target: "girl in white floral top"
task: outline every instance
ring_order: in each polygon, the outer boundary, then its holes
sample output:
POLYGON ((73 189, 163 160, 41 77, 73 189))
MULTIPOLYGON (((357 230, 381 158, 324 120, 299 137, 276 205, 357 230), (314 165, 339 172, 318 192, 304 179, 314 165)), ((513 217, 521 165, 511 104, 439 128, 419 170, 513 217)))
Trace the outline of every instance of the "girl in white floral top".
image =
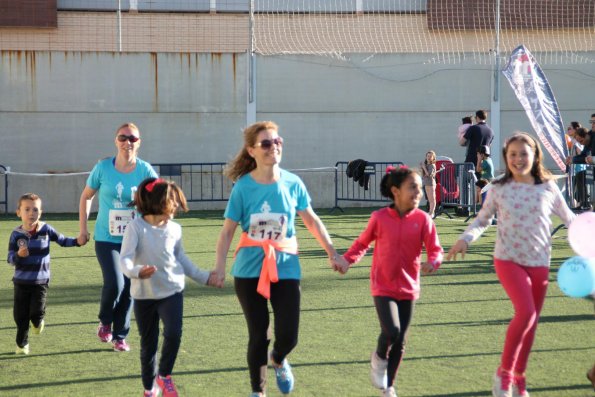
POLYGON ((478 239, 485 229, 489 226, 494 215, 498 215, 498 227, 494 255, 495 270, 502 285, 513 304, 515 312, 507 331, 500 365, 494 377, 493 397, 529 397, 526 389, 525 372, 539 317, 547 290, 551 250, 551 215, 558 215, 567 227, 574 218, 551 174, 542 166, 542 151, 536 140, 526 133, 517 133, 507 140, 503 152, 506 165, 505 175, 494 182, 476 219, 468 227, 448 253, 447 259, 456 258, 457 253, 464 255, 470 243, 478 239))

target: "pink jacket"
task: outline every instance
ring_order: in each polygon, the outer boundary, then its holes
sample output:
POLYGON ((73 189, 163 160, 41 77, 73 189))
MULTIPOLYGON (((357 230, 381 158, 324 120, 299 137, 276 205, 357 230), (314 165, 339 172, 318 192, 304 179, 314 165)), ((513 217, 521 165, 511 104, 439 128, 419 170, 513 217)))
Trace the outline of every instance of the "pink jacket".
POLYGON ((419 298, 420 286, 420 269, 422 249, 422 243, 427 252, 427 260, 436 268, 440 267, 443 257, 443 250, 439 241, 435 225, 428 214, 418 209, 414 209, 401 217, 396 210, 386 207, 372 213, 366 228, 344 255, 345 259, 351 264, 358 262, 366 253, 371 243, 375 241, 370 277, 371 291, 372 296, 387 296, 399 300, 415 300, 419 298))

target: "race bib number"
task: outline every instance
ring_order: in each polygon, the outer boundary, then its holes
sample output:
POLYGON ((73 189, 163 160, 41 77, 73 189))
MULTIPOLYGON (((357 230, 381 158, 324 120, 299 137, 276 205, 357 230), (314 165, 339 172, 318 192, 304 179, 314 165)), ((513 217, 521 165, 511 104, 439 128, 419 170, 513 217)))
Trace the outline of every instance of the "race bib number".
POLYGON ((287 229, 287 218, 285 214, 275 213, 257 213, 251 215, 250 220, 249 237, 258 241, 270 240, 275 241, 281 241, 286 237, 287 229))
POLYGON ((109 232, 111 236, 123 236, 126 228, 129 223, 135 218, 136 214, 135 210, 129 209, 110 209, 109 214, 109 232))

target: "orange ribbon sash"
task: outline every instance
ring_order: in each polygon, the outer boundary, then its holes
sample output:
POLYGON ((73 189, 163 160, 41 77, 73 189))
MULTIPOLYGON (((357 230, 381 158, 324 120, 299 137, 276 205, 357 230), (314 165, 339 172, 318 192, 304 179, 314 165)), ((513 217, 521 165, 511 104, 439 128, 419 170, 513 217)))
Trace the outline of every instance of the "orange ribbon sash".
POLYGON ((295 235, 289 238, 286 238, 278 242, 270 240, 265 240, 261 241, 255 240, 249 237, 247 232, 243 232, 237 247, 233 256, 237 255, 240 248, 247 247, 254 247, 258 246, 262 248, 265 254, 259 279, 257 288, 257 292, 267 299, 270 299, 270 282, 278 282, 278 276, 275 250, 296 255, 298 254, 298 248, 297 239, 295 235))

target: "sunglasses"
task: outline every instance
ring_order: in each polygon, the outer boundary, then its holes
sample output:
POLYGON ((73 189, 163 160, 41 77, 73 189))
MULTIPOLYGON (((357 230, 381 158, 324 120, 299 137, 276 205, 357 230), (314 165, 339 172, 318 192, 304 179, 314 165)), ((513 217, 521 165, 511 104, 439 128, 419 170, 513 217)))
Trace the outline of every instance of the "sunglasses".
POLYGON ((134 143, 140 140, 140 138, 136 136, 132 135, 119 135, 118 134, 117 139, 120 142, 124 142, 128 140, 129 142, 134 143))
POLYGON ((283 138, 279 136, 279 137, 272 139, 264 139, 253 146, 258 147, 260 147, 265 150, 266 150, 270 149, 273 145, 274 144, 277 146, 281 147, 283 144, 283 138))

